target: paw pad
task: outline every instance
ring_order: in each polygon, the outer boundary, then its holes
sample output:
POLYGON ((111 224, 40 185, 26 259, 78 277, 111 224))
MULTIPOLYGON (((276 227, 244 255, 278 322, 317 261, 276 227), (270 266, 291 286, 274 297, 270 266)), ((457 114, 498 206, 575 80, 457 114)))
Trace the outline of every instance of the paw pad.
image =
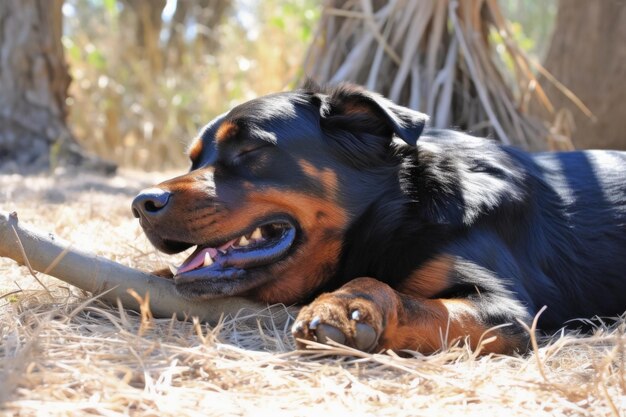
POLYGON ((378 340, 378 337, 376 332, 372 326, 362 323, 357 323, 356 326, 355 343, 355 347, 360 350, 365 351, 369 351, 375 347, 378 340))
POLYGON ((317 327, 315 334, 318 342, 326 344, 331 340, 340 344, 345 344, 346 336, 337 328, 333 326, 325 324, 322 324, 317 327))
MULTIPOLYGON (((363 351, 369 351, 375 348, 378 341, 378 334, 372 325, 360 321, 364 315, 357 309, 353 311, 342 320, 325 319, 323 316, 315 315, 310 319, 299 320, 292 326, 292 333, 296 339, 303 339, 316 341, 320 343, 326 344, 331 340, 337 343, 353 347, 363 351)), ((304 347, 299 342, 299 347, 304 347)))

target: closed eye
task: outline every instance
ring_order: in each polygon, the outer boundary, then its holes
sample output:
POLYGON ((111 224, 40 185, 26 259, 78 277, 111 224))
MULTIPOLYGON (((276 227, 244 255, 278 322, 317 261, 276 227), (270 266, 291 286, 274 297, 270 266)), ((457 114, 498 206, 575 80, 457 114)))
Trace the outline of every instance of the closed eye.
POLYGON ((265 144, 254 146, 256 147, 244 148, 232 158, 232 162, 234 165, 238 165, 247 159, 254 156, 257 152, 265 148, 271 147, 271 144, 265 143, 265 144))

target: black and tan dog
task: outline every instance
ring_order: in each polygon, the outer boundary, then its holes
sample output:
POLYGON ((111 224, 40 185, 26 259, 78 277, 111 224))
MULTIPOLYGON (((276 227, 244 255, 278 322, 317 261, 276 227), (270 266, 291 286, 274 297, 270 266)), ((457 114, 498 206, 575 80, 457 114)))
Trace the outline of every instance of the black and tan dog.
POLYGON ((197 244, 194 253, 175 271, 175 284, 182 295, 204 299, 235 294, 271 303, 304 304, 292 331, 296 338, 325 341, 329 338, 363 350, 408 349, 432 353, 453 340, 466 340, 474 348, 486 332, 497 337, 484 351, 507 353, 526 348, 527 338, 518 321, 529 322, 543 305, 548 307, 540 320, 541 329, 555 330, 571 319, 597 315, 614 316, 626 311, 626 154, 607 151, 531 154, 457 132, 425 129, 426 115, 396 105, 358 87, 346 85, 325 91, 314 87, 294 92, 271 95, 242 104, 208 124, 188 150, 192 163, 190 172, 141 193, 133 203, 133 210, 154 246, 167 253, 176 253, 197 244))

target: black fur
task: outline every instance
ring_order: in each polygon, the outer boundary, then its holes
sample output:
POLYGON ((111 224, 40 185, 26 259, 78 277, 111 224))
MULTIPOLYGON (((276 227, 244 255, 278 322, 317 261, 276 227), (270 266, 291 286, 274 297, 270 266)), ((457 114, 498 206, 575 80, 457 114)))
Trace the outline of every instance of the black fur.
MULTIPOLYGON (((348 230, 337 276, 324 290, 330 290, 356 276, 371 276, 396 287, 426 260, 439 253, 447 253, 467 260, 467 265, 455 269, 455 284, 438 297, 455 297, 493 294, 503 305, 491 308, 504 309, 508 305, 517 312, 520 304, 525 310, 524 319, 534 316, 543 305, 548 306, 539 323, 544 330, 557 329, 570 320, 595 316, 616 316, 626 311, 626 153, 611 151, 589 151, 531 154, 455 131, 426 129, 414 147, 397 141, 388 145, 386 164, 365 144, 350 154, 376 156, 360 166, 393 171, 399 180, 389 184, 367 184, 356 192, 365 194, 380 193, 348 230)), ((352 135, 358 135, 363 142, 369 137, 344 127, 349 132, 334 140, 352 142, 352 135)), ((361 119, 343 120, 344 126, 361 126, 361 119)), ((493 300, 484 299, 486 305, 493 304, 493 300)))
POLYGON ((457 132, 427 129, 413 150, 401 145, 394 152, 403 155, 397 167, 401 186, 385 188, 384 193, 350 229, 338 277, 373 276, 395 287, 423 262, 438 253, 447 253, 467 260, 467 265, 456 269, 455 285, 438 296, 446 298, 480 294, 501 294, 503 300, 512 297, 526 309, 527 317, 535 315, 542 306, 548 306, 540 321, 542 329, 549 330, 559 328, 569 320, 594 316, 616 316, 626 311, 626 152, 590 151, 530 154, 457 132))
MULTIPOLYGON (((544 330, 554 330, 573 319, 595 316, 616 316, 626 311, 626 153, 603 151, 531 154, 458 132, 425 128, 427 116, 396 105, 376 95, 350 85, 328 90, 312 87, 295 92, 274 94, 244 104, 211 122, 202 133, 202 152, 192 160, 192 172, 209 168, 207 202, 228 209, 228 202, 218 201, 223 196, 235 195, 245 180, 261 188, 295 190, 324 199, 329 191, 307 176, 298 162, 304 159, 318 170, 336 173, 338 202, 350 215, 349 224, 341 233, 342 249, 336 265, 324 265, 318 286, 307 293, 293 295, 284 302, 313 300, 322 291, 332 291, 358 276, 374 277, 396 289, 427 261, 443 253, 457 259, 446 289, 432 297, 473 299, 485 324, 516 323, 518 319, 528 322, 545 304, 548 308, 539 321, 544 330), (215 133, 225 120, 239 127, 236 137, 216 146, 215 133), (246 152, 259 147, 263 152, 246 152)), ((166 251, 166 239, 197 244, 198 237, 172 236, 179 228, 171 227, 168 235, 155 225, 151 237, 166 251)), ((203 286, 187 290, 187 294, 205 296, 203 286)), ((170 216, 162 228, 175 223, 175 216, 170 216)), ((267 301, 283 301, 277 293, 275 298, 264 296, 267 301)), ((335 239, 337 231, 328 231, 328 240, 335 239)), ((255 289, 243 294, 255 298, 255 289)))

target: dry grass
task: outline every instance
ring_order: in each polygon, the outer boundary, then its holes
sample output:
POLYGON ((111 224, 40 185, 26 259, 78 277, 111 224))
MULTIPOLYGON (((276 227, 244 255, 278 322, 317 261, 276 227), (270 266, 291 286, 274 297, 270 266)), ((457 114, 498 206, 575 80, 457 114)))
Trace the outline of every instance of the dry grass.
MULTIPOLYGON (((457 347, 430 357, 400 358, 391 353, 370 355, 337 348, 292 352, 293 343, 283 329, 247 327, 241 320, 228 320, 216 327, 163 319, 143 322, 137 314, 101 305, 89 297, 50 278, 40 277, 51 295, 32 278, 25 268, 3 259, 0 266, 0 412, 9 415, 136 415, 140 416, 223 415, 383 415, 396 416, 423 415, 616 416, 626 414, 625 336, 622 327, 600 327, 592 337, 561 336, 527 357, 475 357, 472 352, 457 347)), ((123 177, 104 179, 85 175, 58 177, 34 177, 0 176, 0 210, 19 210, 22 219, 72 240, 82 248, 92 250, 132 266, 149 269, 164 260, 151 249, 127 209, 134 191, 159 179, 126 173, 123 177)))
POLYGON ((573 149, 563 120, 540 120, 530 114, 528 105, 533 99, 550 119, 557 118, 558 109, 554 109, 535 73, 542 73, 558 90, 589 114, 581 102, 520 47, 515 37, 510 22, 504 17, 498 0, 325 0, 323 13, 314 39, 304 63, 308 73, 318 81, 334 83, 349 80, 381 93, 396 102, 422 111, 431 116, 430 122, 434 127, 448 128, 452 125, 482 136, 491 135, 503 143, 535 150, 573 149))

